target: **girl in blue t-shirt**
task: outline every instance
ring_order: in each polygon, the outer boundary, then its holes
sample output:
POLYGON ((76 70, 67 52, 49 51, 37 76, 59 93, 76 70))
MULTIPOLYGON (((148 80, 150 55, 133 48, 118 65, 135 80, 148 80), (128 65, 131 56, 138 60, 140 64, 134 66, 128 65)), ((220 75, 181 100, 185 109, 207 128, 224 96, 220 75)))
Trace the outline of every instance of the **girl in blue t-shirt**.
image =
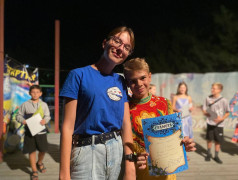
MULTIPOLYGON (((125 155, 132 154, 132 150, 129 145, 133 143, 129 111, 129 106, 127 100, 126 86, 122 77, 113 72, 114 67, 124 62, 127 57, 131 54, 134 48, 134 35, 132 29, 125 27, 118 27, 109 33, 108 37, 102 42, 103 53, 99 60, 94 64, 85 67, 72 70, 69 74, 61 91, 60 96, 65 98, 65 107, 64 120, 62 126, 61 142, 60 179, 115 179, 119 176, 123 152, 123 146, 125 155)), ((133 161, 125 161, 126 170, 124 177, 127 179, 135 179, 135 166, 133 161)))

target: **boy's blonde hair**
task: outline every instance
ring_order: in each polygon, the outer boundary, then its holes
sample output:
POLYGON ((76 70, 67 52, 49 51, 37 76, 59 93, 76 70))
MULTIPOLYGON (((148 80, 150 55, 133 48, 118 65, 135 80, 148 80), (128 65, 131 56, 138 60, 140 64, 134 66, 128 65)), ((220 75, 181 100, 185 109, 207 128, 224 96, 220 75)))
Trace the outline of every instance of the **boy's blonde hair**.
POLYGON ((142 70, 144 70, 148 72, 149 73, 150 71, 149 66, 145 60, 144 58, 135 58, 130 60, 126 62, 125 62, 123 66, 124 66, 124 75, 127 76, 125 75, 131 72, 142 70))
POLYGON ((216 82, 212 84, 212 87, 216 85, 221 91, 223 90, 223 86, 220 82, 216 82))

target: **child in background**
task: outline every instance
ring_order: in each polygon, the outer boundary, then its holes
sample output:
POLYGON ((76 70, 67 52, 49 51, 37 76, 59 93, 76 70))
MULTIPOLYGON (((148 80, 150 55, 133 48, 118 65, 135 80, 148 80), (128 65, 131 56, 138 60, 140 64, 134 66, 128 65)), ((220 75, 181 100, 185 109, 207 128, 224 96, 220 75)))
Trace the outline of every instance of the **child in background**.
POLYGON ((189 112, 193 111, 192 110, 192 98, 188 95, 188 91, 187 84, 184 82, 180 82, 178 86, 176 95, 173 97, 173 101, 172 105, 174 113, 175 112, 182 112, 182 120, 183 130, 183 134, 186 138, 187 135, 189 138, 193 138, 192 122, 192 118, 189 112), (183 111, 184 109, 184 113, 183 111))
POLYGON ((214 159, 217 163, 222 164, 222 162, 218 156, 219 150, 220 152, 220 147, 223 140, 223 134, 224 120, 229 116, 229 112, 230 110, 228 101, 223 97, 219 94, 221 93, 223 89, 223 85, 220 83, 213 83, 212 86, 211 91, 211 95, 207 97, 204 103, 203 108, 204 115, 208 117, 206 118, 207 124, 207 131, 206 135, 207 143, 207 156, 205 157, 205 161, 210 161, 211 157, 212 157, 211 152, 212 142, 214 139, 215 143, 215 155, 214 159))
POLYGON ((156 95, 156 86, 154 84, 150 84, 149 91, 152 95, 156 95))
MULTIPOLYGON (((238 100, 238 91, 237 91, 234 96, 230 102, 230 108, 233 119, 234 118, 236 117, 237 119, 238 115, 238 111, 234 108, 238 100)), ((234 134, 232 138, 232 142, 234 143, 238 143, 238 124, 237 122, 234 134)))
MULTIPOLYGON (((164 180, 177 179, 175 174, 164 176, 150 176, 148 169, 146 165, 146 160, 148 155, 145 151, 145 147, 141 120, 145 118, 150 118, 167 115, 172 113, 172 109, 171 104, 169 100, 163 97, 159 97, 152 95, 149 91, 149 87, 151 80, 151 74, 148 65, 144 59, 140 58, 136 58, 128 61, 124 64, 124 73, 126 80, 127 84, 130 88, 133 94, 129 104, 130 106, 130 112, 132 128, 134 144, 134 151, 138 154, 137 161, 137 168, 136 172, 138 180, 151 180, 155 179, 164 180)), ((191 139, 186 139, 188 140, 184 140, 187 151, 195 150, 194 144, 191 139)))
POLYGON ((42 161, 43 161, 46 152, 48 148, 47 138, 47 134, 46 129, 42 131, 34 136, 32 136, 30 131, 26 123, 26 119, 27 119, 39 113, 41 115, 42 119, 40 122, 41 125, 44 125, 48 123, 51 118, 50 117, 50 112, 47 104, 40 99, 42 92, 41 87, 38 85, 34 85, 30 87, 29 93, 31 96, 31 100, 29 100, 23 103, 20 107, 18 112, 16 116, 17 121, 24 124, 25 126, 25 132, 24 141, 23 152, 24 154, 28 153, 29 155, 30 164, 32 169, 31 179, 36 180, 38 180, 38 174, 37 169, 42 173, 46 173, 46 169, 42 161), (36 150, 38 150, 39 151, 38 156, 38 160, 36 163, 36 150))

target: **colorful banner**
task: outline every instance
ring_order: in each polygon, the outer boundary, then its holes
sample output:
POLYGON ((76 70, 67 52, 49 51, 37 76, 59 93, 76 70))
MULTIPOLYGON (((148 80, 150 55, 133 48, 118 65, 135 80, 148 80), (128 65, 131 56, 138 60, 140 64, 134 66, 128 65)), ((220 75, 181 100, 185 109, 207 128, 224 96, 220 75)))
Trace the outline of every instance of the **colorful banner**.
POLYGON ((21 149, 23 145, 22 143, 23 141, 24 128, 21 124, 16 121, 15 117, 19 107, 22 103, 30 99, 29 91, 29 87, 34 84, 38 84, 38 71, 37 67, 33 72, 28 72, 26 66, 10 58, 6 58, 4 64, 4 83, 3 81, 4 87, 4 126, 3 130, 5 142, 5 152, 11 152, 19 148, 21 149))
POLYGON ((225 121, 225 129, 234 129, 238 119, 238 104, 232 100, 235 96, 235 95, 238 90, 238 72, 232 72, 228 73, 208 73, 202 74, 194 73, 172 74, 166 73, 152 74, 152 83, 156 85, 157 91, 157 95, 165 97, 171 100, 176 93, 178 84, 183 81, 188 85, 188 93, 191 97, 193 101, 193 105, 194 109, 192 113, 193 123, 193 130, 199 129, 197 130, 206 128, 206 121, 202 111, 202 106, 205 100, 205 98, 211 94, 211 85, 215 82, 219 82, 223 84, 222 96, 226 98, 230 103, 232 107, 232 112, 229 117, 225 121))

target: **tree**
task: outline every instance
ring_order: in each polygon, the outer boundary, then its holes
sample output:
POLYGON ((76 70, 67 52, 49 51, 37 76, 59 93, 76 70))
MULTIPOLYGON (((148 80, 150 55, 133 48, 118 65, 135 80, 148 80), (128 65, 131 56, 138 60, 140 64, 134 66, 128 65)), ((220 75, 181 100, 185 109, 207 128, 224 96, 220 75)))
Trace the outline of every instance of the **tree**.
POLYGON ((171 29, 165 33, 157 32, 150 38, 147 38, 144 45, 145 51, 145 55, 151 67, 152 72, 170 72, 174 73, 191 72, 219 72, 236 71, 238 68, 238 20, 234 13, 222 5, 218 13, 211 13, 213 20, 212 22, 203 28, 190 27, 186 28, 175 28, 171 29))

